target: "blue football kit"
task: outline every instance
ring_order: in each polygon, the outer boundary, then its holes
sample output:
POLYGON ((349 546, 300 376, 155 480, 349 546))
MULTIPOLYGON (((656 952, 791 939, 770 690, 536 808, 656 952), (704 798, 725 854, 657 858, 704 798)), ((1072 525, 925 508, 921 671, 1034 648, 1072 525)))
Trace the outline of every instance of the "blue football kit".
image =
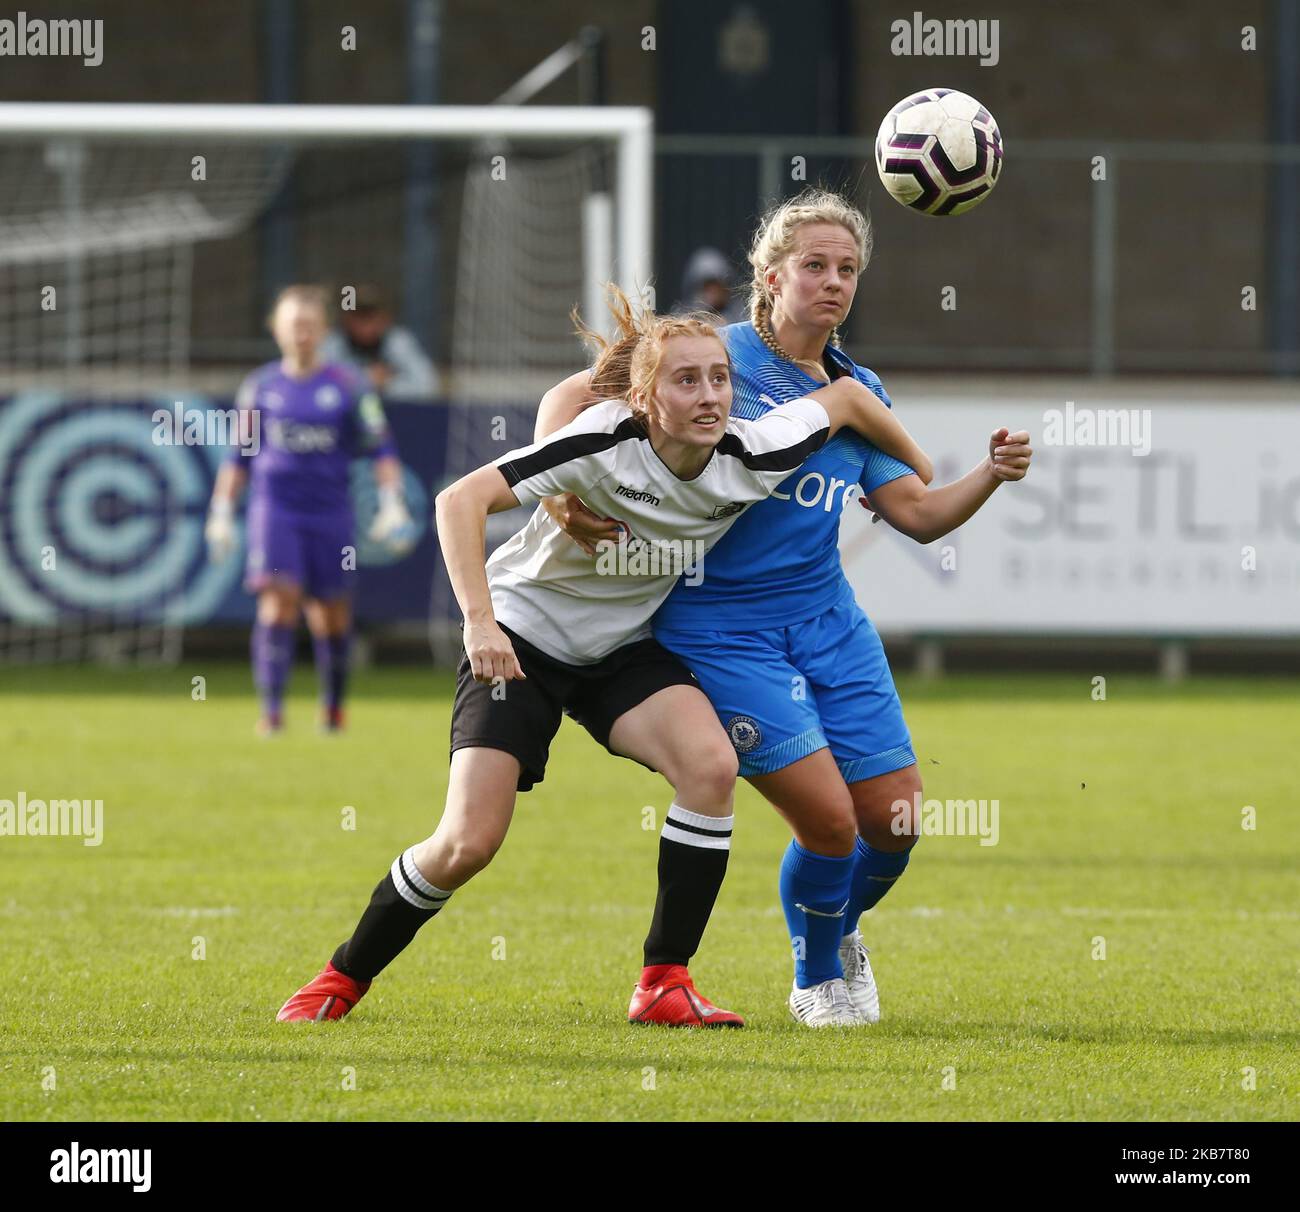
MULTIPOLYGON (((713 704, 738 753, 742 776, 772 773, 828 745, 848 783, 909 766, 915 758, 881 642, 843 574, 838 547, 840 514, 850 500, 912 472, 906 464, 880 451, 850 429, 843 429, 765 500, 751 506, 703 561, 700 575, 680 580, 654 619, 655 637, 688 664, 713 704)), ((767 349, 749 322, 722 329, 733 363, 733 414, 755 419, 779 404, 805 396, 823 385, 767 349)), ((878 377, 833 348, 827 350, 841 371, 858 379, 888 405, 890 401, 878 377)))
MULTIPOLYGON (((916 760, 882 643, 844 576, 838 546, 840 515, 850 501, 914 471, 849 429, 843 429, 764 500, 749 507, 703 562, 698 575, 680 580, 653 620, 655 638, 685 662, 712 703, 737 752, 742 776, 776 772, 827 747, 848 784, 912 766, 916 760)), ((779 887, 793 949, 796 989, 807 989, 844 976, 843 957, 854 954, 858 917, 880 900, 904 871, 910 853, 877 851, 859 836, 854 852, 844 857, 815 854, 792 839, 782 862, 779 887)), ((732 362, 733 414, 752 419, 824 385, 768 349, 748 321, 721 329, 732 362)), ((892 405, 877 375, 828 345, 826 355, 841 375, 853 375, 887 405, 892 405)))

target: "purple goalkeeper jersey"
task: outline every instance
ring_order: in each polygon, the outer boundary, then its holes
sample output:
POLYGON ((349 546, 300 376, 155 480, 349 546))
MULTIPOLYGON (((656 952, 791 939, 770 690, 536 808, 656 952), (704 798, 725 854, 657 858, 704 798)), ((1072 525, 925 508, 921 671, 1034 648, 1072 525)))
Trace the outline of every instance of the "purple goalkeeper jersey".
POLYGON ((349 469, 352 458, 362 454, 374 457, 397 454, 379 397, 361 374, 341 364, 323 364, 303 379, 286 375, 278 361, 261 366, 242 383, 237 399, 242 447, 235 447, 227 457, 230 462, 247 466, 250 472, 250 501, 259 500, 280 511, 317 516, 350 514, 349 469))

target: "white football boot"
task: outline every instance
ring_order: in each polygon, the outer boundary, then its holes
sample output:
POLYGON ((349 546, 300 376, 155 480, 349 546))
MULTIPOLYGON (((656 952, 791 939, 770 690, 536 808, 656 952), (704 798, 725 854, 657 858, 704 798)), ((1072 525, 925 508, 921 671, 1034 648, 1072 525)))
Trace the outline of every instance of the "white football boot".
POLYGON ((834 978, 805 989, 794 986, 789 1001, 789 1008, 794 1018, 805 1025, 813 1028, 851 1026, 858 1025, 861 1021, 854 1007, 844 980, 840 978, 834 978))
POLYGON ((868 958, 868 948, 863 944, 860 932, 855 930, 852 934, 844 937, 840 943, 839 953, 844 973, 844 983, 859 1020, 864 1023, 877 1023, 881 1016, 878 990, 868 958))

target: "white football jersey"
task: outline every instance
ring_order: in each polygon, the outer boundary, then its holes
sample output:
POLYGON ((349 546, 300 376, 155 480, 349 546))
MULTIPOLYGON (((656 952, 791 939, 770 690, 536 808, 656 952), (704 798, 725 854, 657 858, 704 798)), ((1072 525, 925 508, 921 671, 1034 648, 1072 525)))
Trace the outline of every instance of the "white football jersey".
POLYGON ((539 506, 523 529, 496 550, 486 564, 495 618, 550 656, 569 664, 592 664, 619 647, 650 636, 649 621, 681 575, 708 577, 703 557, 748 505, 765 498, 798 466, 825 443, 830 433, 826 410, 812 399, 790 402, 756 420, 731 419, 703 471, 691 480, 680 480, 661 460, 624 400, 610 400, 588 407, 576 420, 540 441, 494 460, 521 505, 566 492, 575 493, 596 515, 619 521, 623 534, 594 557, 586 555, 539 506))

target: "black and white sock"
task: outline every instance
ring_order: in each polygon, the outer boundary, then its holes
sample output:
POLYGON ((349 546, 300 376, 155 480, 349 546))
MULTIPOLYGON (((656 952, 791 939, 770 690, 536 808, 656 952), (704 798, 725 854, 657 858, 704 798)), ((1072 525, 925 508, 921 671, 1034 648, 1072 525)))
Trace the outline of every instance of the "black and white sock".
POLYGON ((390 870, 377 885, 353 935, 336 950, 332 959, 334 968, 358 981, 370 981, 410 943, 420 928, 441 910, 452 894, 437 888, 424 879, 415 865, 412 846, 396 858, 390 870))
POLYGON ((644 963, 647 967, 669 964, 688 964, 698 948, 726 872, 734 817, 713 817, 691 812, 674 803, 670 807, 660 837, 658 868, 658 891, 652 924, 645 942, 644 963))

